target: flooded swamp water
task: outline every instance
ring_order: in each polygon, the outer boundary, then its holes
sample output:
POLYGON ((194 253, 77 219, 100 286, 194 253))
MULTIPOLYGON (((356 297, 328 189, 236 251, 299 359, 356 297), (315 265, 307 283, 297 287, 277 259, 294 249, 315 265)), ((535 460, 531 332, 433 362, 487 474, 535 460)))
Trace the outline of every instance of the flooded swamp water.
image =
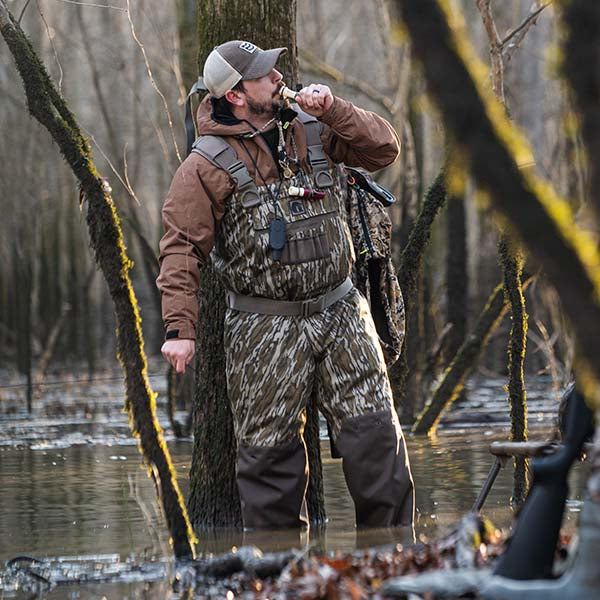
MULTIPOLYGON (((149 599, 175 598, 169 583, 174 573, 166 528, 157 505, 154 487, 141 463, 141 457, 128 429, 127 417, 122 411, 122 388, 118 375, 106 381, 99 377, 91 386, 77 383, 48 386, 30 418, 23 409, 22 388, 1 388, 0 405, 0 598, 149 599), (78 579, 84 583, 57 587, 39 596, 15 588, 15 577, 6 577, 6 561, 21 556, 44 560, 45 572, 56 582, 78 579)), ((489 451, 489 442, 508 438, 507 407, 501 381, 470 382, 468 400, 445 416, 438 437, 406 436, 416 487, 417 517, 414 529, 417 539, 433 539, 443 534, 469 511, 494 461, 489 451)), ((309 546, 320 552, 339 550, 346 553, 359 548, 411 542, 411 533, 404 530, 356 531, 353 508, 342 474, 341 461, 330 458, 328 441, 322 440, 327 526, 323 531, 307 533, 279 532, 260 535, 228 531, 199 535, 198 552, 225 552, 236 546, 254 544, 266 552, 309 546)), ((528 389, 530 439, 548 440, 558 402, 545 380, 528 389)), ((150 380, 158 394, 158 410, 183 493, 187 495, 192 442, 171 437, 164 404, 164 375, 155 375, 150 380)), ((513 516, 509 503, 512 490, 512 468, 509 462, 499 475, 482 511, 499 527, 509 529, 513 516)), ((586 469, 581 463, 572 470, 570 495, 563 527, 568 533, 575 530, 586 469)), ((20 559, 27 566, 29 558, 20 559)))

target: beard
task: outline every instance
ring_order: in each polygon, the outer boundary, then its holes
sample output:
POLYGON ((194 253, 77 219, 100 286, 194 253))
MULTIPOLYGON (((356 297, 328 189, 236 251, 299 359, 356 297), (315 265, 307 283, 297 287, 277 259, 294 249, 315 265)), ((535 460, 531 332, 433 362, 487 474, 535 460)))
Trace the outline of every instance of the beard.
POLYGON ((277 92, 271 101, 258 102, 247 96, 246 100, 249 112, 256 117, 274 117, 280 109, 282 100, 278 92, 277 92))

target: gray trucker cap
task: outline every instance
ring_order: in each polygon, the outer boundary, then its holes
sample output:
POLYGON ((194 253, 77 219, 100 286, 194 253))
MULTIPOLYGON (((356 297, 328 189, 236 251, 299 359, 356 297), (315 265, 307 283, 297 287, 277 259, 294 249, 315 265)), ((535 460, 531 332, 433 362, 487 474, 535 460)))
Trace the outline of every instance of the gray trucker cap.
POLYGON ((267 75, 274 67, 280 55, 287 52, 287 48, 279 48, 263 50, 249 42, 236 40, 227 42, 218 46, 210 53, 205 62, 203 72, 203 80, 206 88, 213 97, 220 98, 241 80, 255 79, 267 75))

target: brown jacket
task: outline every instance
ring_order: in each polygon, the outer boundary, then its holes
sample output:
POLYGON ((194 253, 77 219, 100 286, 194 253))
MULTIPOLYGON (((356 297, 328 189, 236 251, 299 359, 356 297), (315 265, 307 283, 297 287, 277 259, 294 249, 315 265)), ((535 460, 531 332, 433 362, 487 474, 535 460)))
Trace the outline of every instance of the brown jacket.
MULTIPOLYGON (((216 230, 225 210, 224 200, 235 190, 233 181, 227 172, 213 165, 200 155, 191 153, 180 166, 175 174, 162 211, 165 233, 160 243, 160 275, 156 282, 162 294, 162 311, 165 328, 170 337, 195 338, 198 305, 197 296, 199 285, 199 263, 207 260, 214 243, 216 230)), ((374 113, 358 108, 349 102, 336 97, 332 106, 320 119, 323 124, 321 138, 325 152, 332 162, 361 167, 370 171, 381 169, 394 161, 399 153, 399 139, 389 123, 374 113)), ((229 125, 218 123, 211 118, 211 105, 208 96, 199 106, 197 117, 199 135, 218 135, 226 139, 246 166, 257 187, 279 180, 278 168, 266 143, 260 136, 243 140, 258 168, 259 174, 236 136, 252 132, 251 126, 246 122, 229 125)), ((306 161, 307 146, 303 123, 294 118, 291 125, 302 166, 309 173, 310 168, 306 161)), ((288 152, 293 156, 293 150, 288 147, 288 152)))

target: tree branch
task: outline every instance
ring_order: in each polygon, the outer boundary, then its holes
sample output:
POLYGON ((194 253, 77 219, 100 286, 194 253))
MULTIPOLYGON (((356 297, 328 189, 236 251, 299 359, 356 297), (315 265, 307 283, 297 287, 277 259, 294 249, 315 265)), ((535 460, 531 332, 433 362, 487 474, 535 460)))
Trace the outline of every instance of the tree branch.
POLYGON ((532 26, 536 24, 538 18, 542 11, 552 4, 548 2, 532 12, 525 18, 523 22, 505 36, 500 43, 502 50, 507 53, 507 60, 510 60, 510 54, 515 48, 519 46, 524 37, 532 26), (507 47, 508 42, 515 36, 518 36, 516 42, 507 47))

